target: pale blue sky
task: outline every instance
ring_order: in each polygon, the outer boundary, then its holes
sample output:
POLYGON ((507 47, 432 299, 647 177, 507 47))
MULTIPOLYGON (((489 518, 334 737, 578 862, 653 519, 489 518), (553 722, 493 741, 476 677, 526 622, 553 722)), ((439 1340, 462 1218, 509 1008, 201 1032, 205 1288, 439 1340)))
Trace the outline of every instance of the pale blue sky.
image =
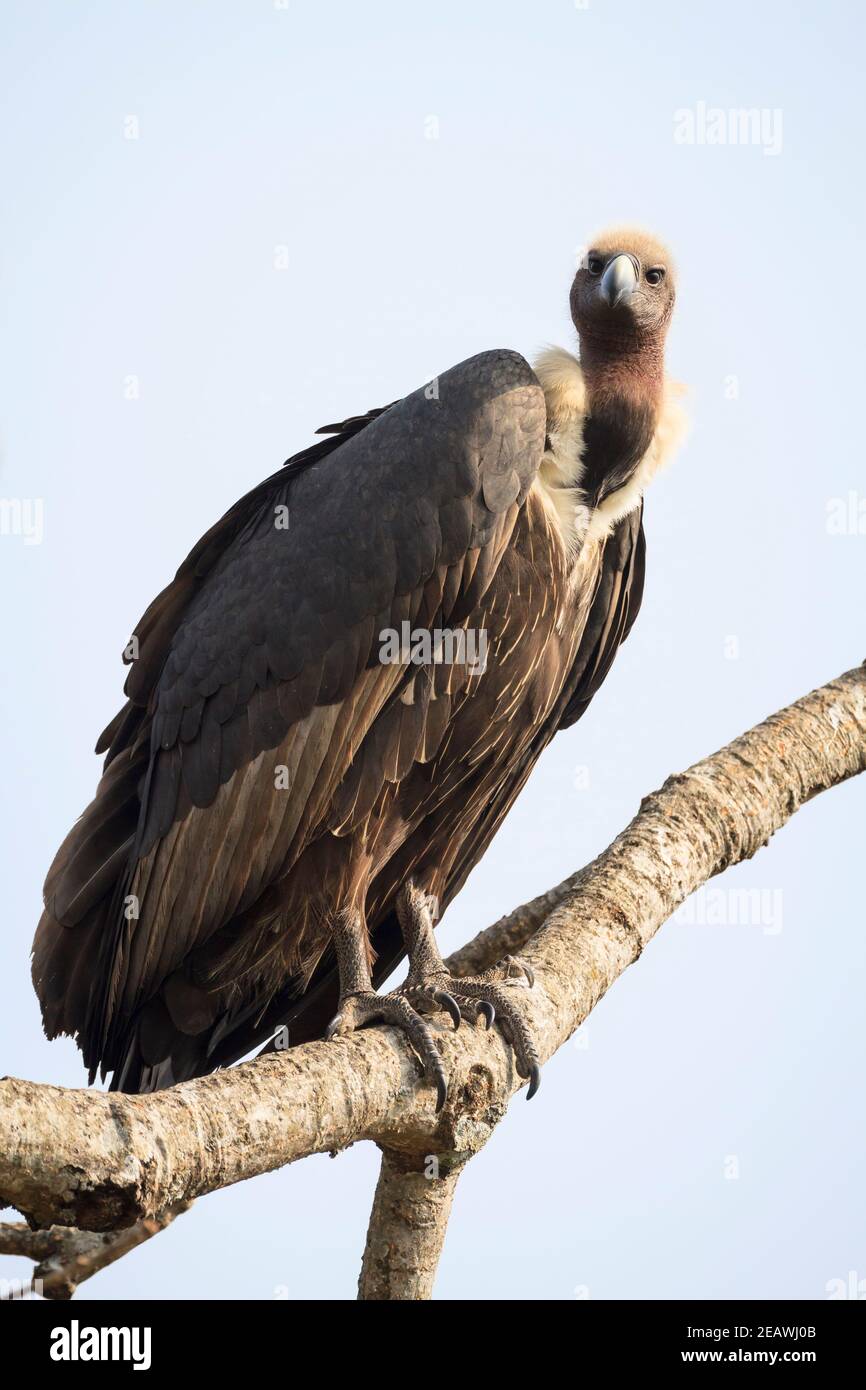
MULTIPOLYGON (((75 1086, 84 1078, 74 1045, 44 1042, 27 962, 45 868, 97 781, 94 738, 120 703, 122 647, 135 620, 208 525, 324 422, 393 399, 478 349, 573 342, 566 305, 576 249, 605 222, 639 219, 671 241, 681 283, 668 367, 690 386, 691 440, 647 501, 648 583, 641 619, 586 719, 551 746, 509 820, 440 929, 447 949, 595 855, 630 818, 644 793, 778 707, 862 659, 865 533, 827 534, 831 499, 866 496, 862 440, 863 12, 855 3, 640 4, 637 0, 494 0, 426 6, 238 0, 6 3, 0 64, 3 342, 0 366, 0 497, 44 500, 42 544, 0 534, 4 610, 2 739, 4 928, 0 940, 0 1071, 75 1086), (699 106, 781 112, 781 149, 677 143, 674 113, 699 106)), ((437 1288, 440 1298, 705 1297, 823 1297, 828 1280, 866 1274, 862 846, 866 787, 855 782, 809 804, 768 849, 714 886, 762 891, 769 912, 746 926, 672 922, 595 1011, 584 1034, 548 1064, 537 1100, 518 1102, 461 1182, 437 1288)), ((79 1297, 353 1297, 376 1168, 376 1152, 362 1145, 335 1160, 315 1159, 202 1201, 167 1233, 84 1287, 79 1297)), ((24 1272, 24 1263, 1 1259, 0 1276, 24 1272)))

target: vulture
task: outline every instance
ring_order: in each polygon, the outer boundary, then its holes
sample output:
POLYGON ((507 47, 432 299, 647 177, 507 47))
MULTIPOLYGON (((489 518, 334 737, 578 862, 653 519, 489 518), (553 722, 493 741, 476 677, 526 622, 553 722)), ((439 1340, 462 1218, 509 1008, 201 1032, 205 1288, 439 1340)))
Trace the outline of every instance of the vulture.
POLYGON ((434 926, 484 853, 546 745, 583 715, 637 617, 644 581, 643 492, 682 434, 681 390, 664 375, 664 346, 675 298, 675 272, 666 247, 644 231, 622 228, 599 235, 579 264, 569 295, 579 354, 548 348, 531 367, 515 350, 484 350, 391 405, 322 428, 323 437, 255 487, 206 532, 139 622, 124 653, 126 702, 96 743, 105 763, 95 796, 58 850, 46 880, 32 968, 47 1036, 74 1036, 90 1073, 127 1092, 150 1092, 230 1064, 256 1048, 294 1045, 382 1021, 405 1031, 442 1108, 448 1081, 427 1017, 434 1012, 501 1027, 531 1096, 538 1087, 540 1062, 520 1004, 532 972, 514 958, 476 978, 451 978, 435 941, 434 926), (406 954, 409 972, 401 989, 376 991, 406 954))

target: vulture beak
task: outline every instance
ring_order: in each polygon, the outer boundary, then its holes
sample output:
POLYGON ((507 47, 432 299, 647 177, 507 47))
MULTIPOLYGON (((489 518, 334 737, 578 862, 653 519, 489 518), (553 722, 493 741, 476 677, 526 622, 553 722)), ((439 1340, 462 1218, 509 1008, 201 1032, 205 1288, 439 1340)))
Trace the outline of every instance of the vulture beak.
POLYGON ((618 253, 609 262, 601 278, 599 290, 601 296, 610 308, 614 308, 633 293, 638 283, 637 271, 632 257, 625 253, 618 253))

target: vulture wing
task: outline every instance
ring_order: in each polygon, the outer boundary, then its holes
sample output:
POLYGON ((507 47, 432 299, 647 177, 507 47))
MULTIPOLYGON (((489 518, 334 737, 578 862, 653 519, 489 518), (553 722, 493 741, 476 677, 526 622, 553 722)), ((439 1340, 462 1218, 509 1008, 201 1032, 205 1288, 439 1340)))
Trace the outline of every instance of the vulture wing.
MULTIPOLYGON (((271 996, 266 989, 252 1012, 248 1002, 259 963, 239 957, 237 1018, 207 1017, 203 991, 189 989, 180 966, 210 942, 268 917, 270 888, 328 822, 333 796, 377 714, 398 696, 405 668, 379 662, 380 633, 386 628, 456 625, 474 609, 494 575, 543 454, 545 398, 527 363, 516 353, 496 350, 470 359, 390 408, 343 422, 334 436, 307 450, 237 503, 202 539, 139 623, 126 690, 129 701, 98 742, 107 764, 95 798, 60 849, 46 881, 44 912, 34 944, 34 978, 49 1034, 76 1034, 91 1072, 115 1070, 115 1083, 138 1088, 178 1079, 185 1062, 165 1070, 158 1046, 166 1013, 174 1030, 190 1037, 213 1025, 213 1045, 255 1013, 259 1023, 271 996)), ((424 757, 429 732, 415 715, 413 728, 401 732, 399 758, 424 757)), ((298 968, 312 974, 315 957, 298 941, 298 968)), ((380 763, 379 778, 390 779, 394 770, 380 763)))
POLYGON ((619 521, 605 543, 598 583, 569 684, 570 694, 559 724, 560 729, 568 727, 581 717, 605 680, 619 648, 628 635, 637 617, 642 602, 645 573, 645 537, 642 522, 643 504, 619 521))
MULTIPOLYGON (((620 520, 605 542, 596 587, 575 662, 550 724, 538 729, 536 738, 466 839, 440 904, 443 911, 461 889, 473 867, 479 862, 526 782, 538 756, 556 729, 568 727, 580 718, 603 683, 618 650, 636 619, 642 599, 645 569, 645 542, 641 506, 620 520)), ((217 1055, 223 1062, 232 1062, 268 1038, 279 1025, 286 1024, 293 1044, 319 1037, 336 1009, 338 990, 334 962, 324 962, 301 998, 293 998, 288 990, 278 995, 255 1025, 246 1024, 220 1042, 217 1055)), ((396 916, 392 913, 377 928, 373 939, 376 952, 373 982, 379 985, 395 970, 406 953, 396 916)), ((262 1050, 272 1050, 272 1042, 262 1050)))

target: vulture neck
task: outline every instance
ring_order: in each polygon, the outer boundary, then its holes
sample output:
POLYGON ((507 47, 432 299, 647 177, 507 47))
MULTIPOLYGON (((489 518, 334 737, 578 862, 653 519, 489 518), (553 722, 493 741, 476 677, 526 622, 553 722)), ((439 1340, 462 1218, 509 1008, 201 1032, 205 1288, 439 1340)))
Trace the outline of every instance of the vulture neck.
POLYGON ((592 510, 627 484, 632 478, 651 445, 661 410, 664 386, 664 342, 662 334, 638 338, 631 336, 595 338, 583 333, 580 340, 581 352, 580 361, 587 393, 582 452, 583 475, 581 481, 587 504, 592 510))
POLYGON ((683 389, 664 377, 664 336, 616 341, 591 339, 581 334, 581 360, 562 348, 550 347, 533 364, 546 399, 548 422, 547 442, 537 484, 555 514, 559 535, 571 557, 577 557, 587 540, 603 540, 621 518, 640 505, 647 483, 675 450, 685 432, 685 416, 679 401, 683 389))

